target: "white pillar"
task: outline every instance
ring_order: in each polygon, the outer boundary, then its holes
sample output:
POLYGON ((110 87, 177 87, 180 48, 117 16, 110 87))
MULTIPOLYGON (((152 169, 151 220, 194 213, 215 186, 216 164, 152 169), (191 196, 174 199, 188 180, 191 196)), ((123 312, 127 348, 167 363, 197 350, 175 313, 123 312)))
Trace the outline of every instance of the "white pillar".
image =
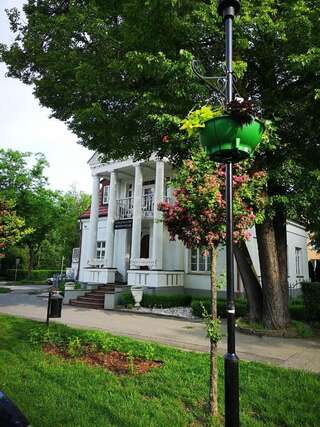
POLYGON ((88 264, 90 264, 92 259, 96 258, 97 244, 97 228, 98 224, 99 206, 99 197, 100 183, 100 179, 98 175, 93 175, 92 190, 91 208, 90 212, 89 235, 89 247, 88 260, 88 264))
POLYGON ((109 202, 108 200, 108 212, 106 230, 106 246, 105 267, 110 268, 114 268, 114 222, 116 218, 116 204, 117 182, 117 176, 115 171, 112 171, 110 175, 109 202))
POLYGON ((158 204, 164 200, 164 161, 156 161, 156 177, 155 181, 154 204, 154 211, 153 234, 153 248, 152 252, 155 263, 153 269, 159 270, 163 270, 163 244, 164 224, 162 220, 162 213, 158 209, 158 204))
POLYGON ((135 167, 134 199, 133 210, 132 238, 131 249, 131 258, 130 269, 137 269, 137 266, 132 261, 136 259, 140 258, 141 236, 142 209, 142 196, 143 178, 140 164, 135 167))

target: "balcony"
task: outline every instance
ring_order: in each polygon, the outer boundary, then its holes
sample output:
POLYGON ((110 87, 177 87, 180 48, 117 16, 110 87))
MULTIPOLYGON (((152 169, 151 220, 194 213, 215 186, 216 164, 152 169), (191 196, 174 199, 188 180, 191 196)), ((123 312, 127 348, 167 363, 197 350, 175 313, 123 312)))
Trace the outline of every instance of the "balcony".
MULTIPOLYGON (((118 220, 133 219, 133 206, 134 204, 133 197, 126 198, 118 199, 116 203, 116 219, 118 220)), ((142 196, 142 202, 141 206, 142 210, 142 218, 153 218, 154 214, 154 194, 149 194, 142 196)), ((166 196, 164 200, 170 203, 171 199, 166 196)))
POLYGON ((133 216, 133 197, 128 197, 130 198, 126 198, 118 199, 116 203, 116 218, 119 220, 127 219, 131 219, 133 216))

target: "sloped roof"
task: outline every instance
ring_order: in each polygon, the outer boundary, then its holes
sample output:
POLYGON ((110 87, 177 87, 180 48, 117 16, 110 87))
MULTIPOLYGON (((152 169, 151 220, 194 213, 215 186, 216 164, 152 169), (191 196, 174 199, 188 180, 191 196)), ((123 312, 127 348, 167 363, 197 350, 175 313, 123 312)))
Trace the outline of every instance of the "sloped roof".
MULTIPOLYGON (((108 214, 108 209, 107 205, 100 205, 99 208, 99 217, 106 217, 108 214)), ((85 219, 90 218, 91 211, 91 207, 90 207, 80 215, 80 219, 85 219)))

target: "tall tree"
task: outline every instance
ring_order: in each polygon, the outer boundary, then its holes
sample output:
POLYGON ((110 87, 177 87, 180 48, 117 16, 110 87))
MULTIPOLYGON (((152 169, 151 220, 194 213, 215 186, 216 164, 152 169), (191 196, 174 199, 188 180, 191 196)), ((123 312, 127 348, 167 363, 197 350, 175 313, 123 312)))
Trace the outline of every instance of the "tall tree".
MULTIPOLYGON (((10 75, 34 86, 35 94, 42 104, 52 110, 55 117, 66 122, 80 139, 81 143, 104 154, 109 159, 132 155, 136 157, 147 157, 155 151, 176 161, 189 155, 189 145, 177 136, 177 123, 196 105, 212 100, 205 86, 194 77, 190 64, 193 58, 199 59, 210 74, 223 75, 223 27, 216 11, 216 1, 168 0, 150 0, 142 5, 138 0, 101 0, 58 2, 54 0, 28 0, 24 8, 26 20, 21 20, 16 8, 9 12, 11 27, 17 38, 10 47, 1 46, 2 58, 8 66, 10 75)), ((264 296, 265 325, 275 328, 285 327, 288 322, 288 292, 285 224, 288 216, 305 221, 305 212, 301 200, 292 208, 290 201, 293 193, 301 194, 301 180, 294 179, 296 170, 318 170, 319 154, 318 133, 320 112, 318 75, 319 65, 320 35, 318 28, 320 0, 289 0, 285 3, 277 0, 242 0, 242 15, 235 20, 235 57, 246 71, 243 80, 236 82, 240 93, 253 98, 259 106, 264 117, 275 120, 277 126, 273 143, 261 150, 254 165, 254 170, 267 170, 269 206, 265 221, 257 229, 264 296)))

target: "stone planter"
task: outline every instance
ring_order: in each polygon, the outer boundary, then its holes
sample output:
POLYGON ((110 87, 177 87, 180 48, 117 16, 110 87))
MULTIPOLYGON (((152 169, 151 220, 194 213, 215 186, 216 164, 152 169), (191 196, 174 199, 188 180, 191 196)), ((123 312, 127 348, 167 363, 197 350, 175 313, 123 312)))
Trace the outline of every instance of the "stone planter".
POLYGON ((140 304, 142 300, 144 289, 144 287, 142 286, 132 286, 131 288, 131 292, 135 302, 135 307, 140 307, 140 304))

